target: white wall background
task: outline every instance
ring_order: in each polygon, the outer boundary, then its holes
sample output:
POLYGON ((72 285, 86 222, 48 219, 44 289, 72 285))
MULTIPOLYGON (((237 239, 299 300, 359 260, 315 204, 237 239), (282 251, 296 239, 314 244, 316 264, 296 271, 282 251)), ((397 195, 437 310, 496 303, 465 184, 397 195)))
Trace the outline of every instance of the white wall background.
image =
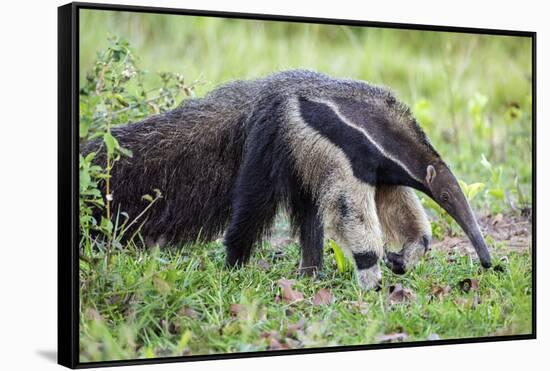
MULTIPOLYGON (((55 363, 56 339, 56 180, 57 154, 56 132, 57 38, 57 7, 65 2, 59 0, 13 1, 3 2, 0 12, 0 211, 0 370, 39 370, 60 369, 55 363)), ((546 313, 550 309, 548 287, 550 270, 542 266, 550 258, 545 245, 550 241, 544 227, 548 221, 549 196, 545 192, 545 185, 550 186, 546 162, 550 157, 548 119, 549 75, 544 68, 550 66, 550 26, 544 1, 474 1, 470 0, 440 1, 355 1, 351 0, 323 1, 272 0, 268 1, 224 0, 119 0, 120 3, 211 10, 217 10, 412 23, 527 30, 538 31, 538 168, 538 287, 538 341, 507 342, 337 353, 128 367, 127 370, 148 368, 158 370, 221 370, 239 368, 243 370, 338 369, 362 369, 445 370, 482 369, 502 371, 540 369, 548 362, 542 349, 550 349, 549 321, 546 313)))

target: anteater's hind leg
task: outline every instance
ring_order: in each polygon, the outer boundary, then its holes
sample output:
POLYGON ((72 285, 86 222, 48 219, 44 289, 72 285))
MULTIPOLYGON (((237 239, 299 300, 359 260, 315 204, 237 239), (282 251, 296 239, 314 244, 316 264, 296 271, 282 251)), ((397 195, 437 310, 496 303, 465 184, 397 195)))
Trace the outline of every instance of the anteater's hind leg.
POLYGON ((290 208, 292 225, 294 230, 299 233, 300 238, 301 252, 300 273, 306 275, 316 275, 321 272, 323 263, 323 239, 324 233, 323 228, 323 224, 318 205, 311 196, 302 191, 295 191, 292 196, 290 208))
POLYGON ((270 181, 265 167, 261 165, 260 157, 250 153, 241 169, 233 192, 232 213, 229 226, 225 235, 226 257, 226 266, 240 266, 248 261, 254 244, 259 242, 272 223, 276 212, 277 202, 275 195, 274 182, 270 181))
POLYGON ((378 186, 376 193, 376 205, 383 232, 386 245, 397 247, 401 251, 395 252, 387 250, 385 256, 385 262, 394 273, 402 274, 413 267, 428 250, 431 239, 431 226, 424 210, 416 194, 411 188, 400 186, 378 186))

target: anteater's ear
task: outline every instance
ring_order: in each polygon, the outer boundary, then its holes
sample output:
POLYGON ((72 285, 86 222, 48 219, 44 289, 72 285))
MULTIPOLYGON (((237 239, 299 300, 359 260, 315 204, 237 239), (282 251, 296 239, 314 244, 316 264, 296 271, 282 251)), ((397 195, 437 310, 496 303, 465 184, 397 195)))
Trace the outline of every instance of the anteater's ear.
POLYGON ((426 181, 428 185, 431 185, 437 174, 435 169, 434 166, 428 164, 426 176, 426 181))

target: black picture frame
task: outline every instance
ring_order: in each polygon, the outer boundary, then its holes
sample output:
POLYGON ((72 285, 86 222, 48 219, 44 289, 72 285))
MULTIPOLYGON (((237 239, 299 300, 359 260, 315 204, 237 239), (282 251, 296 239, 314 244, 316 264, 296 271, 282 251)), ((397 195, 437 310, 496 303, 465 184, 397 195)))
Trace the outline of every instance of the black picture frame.
POLYGON ((84 368, 129 365, 194 361, 331 352, 456 344, 536 339, 537 320, 536 303, 537 292, 536 287, 536 218, 537 214, 536 205, 536 70, 536 32, 477 28, 473 28, 336 19, 260 14, 226 12, 137 6, 85 3, 75 2, 58 7, 58 319, 58 363, 69 368, 84 368), (80 9, 109 10, 146 13, 201 16, 259 20, 273 20, 289 22, 360 26, 401 29, 529 37, 532 41, 532 162, 533 170, 532 193, 533 197, 532 212, 533 239, 532 244, 532 333, 523 335, 507 335, 460 339, 346 346, 269 351, 143 359, 136 359, 83 363, 79 363, 79 295, 78 274, 79 264, 78 241, 78 158, 79 141, 78 128, 79 114, 78 110, 79 74, 79 13, 80 9))

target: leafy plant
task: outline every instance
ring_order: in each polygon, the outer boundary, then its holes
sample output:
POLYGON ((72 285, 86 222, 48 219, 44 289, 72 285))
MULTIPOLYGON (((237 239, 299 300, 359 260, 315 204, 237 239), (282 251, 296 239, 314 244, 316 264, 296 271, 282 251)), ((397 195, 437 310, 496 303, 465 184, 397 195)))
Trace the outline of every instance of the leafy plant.
POLYGON ((490 138, 492 135, 491 126, 485 114, 485 110, 488 102, 488 97, 478 92, 473 95, 473 96, 468 102, 468 110, 473 123, 474 135, 480 138, 490 138))
POLYGON ((477 182, 476 183, 468 184, 462 180, 458 180, 460 186, 465 195, 469 202, 470 202, 475 198, 477 194, 483 190, 486 184, 477 182))
MULTIPOLYGON (((103 168, 94 162, 98 154, 92 152, 85 157, 80 156, 80 228, 87 245, 91 244, 92 229, 105 236, 109 249, 117 236, 119 240, 135 221, 129 221, 123 210, 112 210, 113 195, 111 193, 111 171, 122 157, 132 157, 131 151, 122 147, 110 130, 115 126, 139 120, 151 114, 164 112, 175 107, 181 98, 193 95, 196 82, 188 85, 181 74, 176 73, 160 72, 161 86, 157 89, 146 90, 143 83, 143 77, 149 73, 139 67, 138 60, 128 42, 116 37, 109 37, 107 48, 97 53, 97 59, 88 73, 80 91, 80 138, 83 143, 93 140, 101 140, 105 151, 105 160, 103 168)), ((149 209, 154 202, 163 196, 157 189, 155 196, 143 195, 150 203, 145 209, 149 209)))
POLYGON ((95 157, 96 153, 91 153, 86 156, 79 155, 79 207, 80 213, 79 217, 80 223, 80 231, 84 238, 90 239, 89 233, 91 229, 97 227, 97 222, 93 215, 95 208, 104 208, 104 203, 103 198, 98 187, 98 181, 104 176, 102 168, 92 162, 95 157))
POLYGON ((339 272, 342 273, 349 271, 353 269, 353 264, 345 254, 338 244, 332 239, 327 239, 327 243, 334 255, 335 261, 339 272))
POLYGON ((487 194, 493 198, 498 202, 503 202, 505 199, 505 190, 502 184, 502 178, 503 170, 502 166, 493 167, 487 159, 483 153, 481 156, 481 164, 489 173, 491 178, 490 181, 490 186, 487 190, 487 194))

